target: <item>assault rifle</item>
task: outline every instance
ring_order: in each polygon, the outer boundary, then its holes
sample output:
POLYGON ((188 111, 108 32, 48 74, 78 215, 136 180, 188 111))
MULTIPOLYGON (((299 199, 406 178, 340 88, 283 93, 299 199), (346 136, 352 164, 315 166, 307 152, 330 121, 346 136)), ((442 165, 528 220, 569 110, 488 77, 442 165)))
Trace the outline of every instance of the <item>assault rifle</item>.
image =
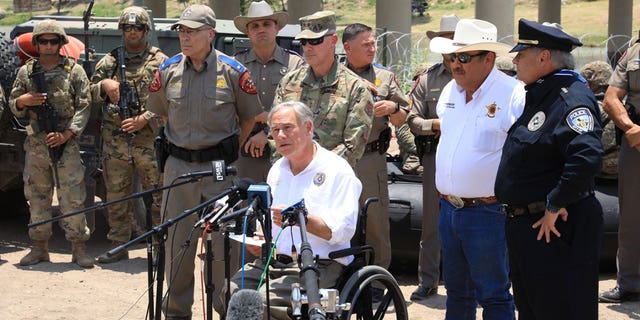
POLYGON ((89 47, 89 31, 88 33, 89 25, 89 21, 92 15, 92 9, 94 5, 94 0, 91 0, 87 10, 84 13, 82 18, 83 22, 83 31, 85 50, 85 55, 83 63, 83 68, 89 79, 90 79, 93 72, 91 57, 95 51, 95 50, 89 47))
MULTIPOLYGON (((125 49, 124 45, 116 49, 117 54, 118 66, 120 74, 120 84, 119 89, 120 95, 118 103, 119 113, 121 120, 123 120, 131 118, 131 110, 140 111, 140 102, 135 82, 133 86, 128 83, 126 79, 125 49)), ((112 132, 113 135, 125 135, 128 149, 128 162, 132 165, 134 165, 134 161, 132 153, 132 140, 136 133, 126 133, 120 127, 112 132)))
MULTIPOLYGON (((37 114, 38 131, 44 131, 45 133, 58 132, 57 127, 60 122, 60 116, 53 106, 52 106, 46 98, 41 106, 31 107, 29 109, 37 114)), ((57 147, 49 147, 48 150, 49 156, 52 162, 52 166, 56 185, 56 188, 60 189, 58 170, 57 166, 66 145, 66 143, 57 147)), ((43 71, 39 71, 37 72, 32 72, 29 77, 33 80, 37 92, 47 94, 46 88, 45 75, 43 71)))

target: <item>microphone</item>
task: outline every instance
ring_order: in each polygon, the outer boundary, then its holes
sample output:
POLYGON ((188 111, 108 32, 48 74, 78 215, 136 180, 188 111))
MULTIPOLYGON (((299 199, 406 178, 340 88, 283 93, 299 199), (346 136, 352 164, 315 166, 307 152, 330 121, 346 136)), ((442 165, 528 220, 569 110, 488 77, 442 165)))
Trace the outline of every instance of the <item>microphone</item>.
POLYGON ((262 297, 258 291, 249 289, 241 289, 231 296, 226 315, 226 320, 262 320, 264 309, 262 297))
POLYGON ((249 207, 252 212, 259 208, 264 210, 268 210, 271 204, 272 200, 271 194, 271 190, 269 185, 263 182, 263 183, 251 185, 247 191, 247 199, 251 199, 252 201, 249 207))
POLYGON ((194 229, 200 226, 205 223, 209 217, 216 214, 220 212, 220 213, 226 211, 229 206, 229 202, 224 202, 216 201, 213 210, 212 210, 208 213, 204 215, 203 216, 200 220, 195 223, 193 227, 194 229))
POLYGON ((240 209, 231 213, 221 217, 218 222, 220 223, 218 224, 223 224, 229 221, 233 220, 246 214, 249 208, 250 207, 246 207, 241 209, 240 209))
POLYGON ((208 176, 213 176, 214 181, 224 181, 226 176, 233 175, 235 176, 237 173, 237 168, 234 166, 226 166, 224 160, 215 160, 211 162, 212 170, 208 171, 198 171, 184 174, 178 177, 180 179, 188 179, 197 177, 208 176))

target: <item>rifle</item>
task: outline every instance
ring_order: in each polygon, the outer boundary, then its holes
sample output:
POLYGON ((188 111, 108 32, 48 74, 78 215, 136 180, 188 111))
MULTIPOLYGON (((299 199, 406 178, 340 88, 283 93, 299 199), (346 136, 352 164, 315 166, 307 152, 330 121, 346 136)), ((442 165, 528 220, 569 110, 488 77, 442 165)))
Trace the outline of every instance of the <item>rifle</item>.
MULTIPOLYGON (((117 48, 117 56, 120 74, 120 84, 119 89, 120 95, 118 103, 119 112, 121 120, 123 120, 131 118, 131 110, 140 110, 140 102, 135 82, 133 86, 128 83, 126 79, 125 50, 124 44, 123 46, 117 48)), ((122 134, 126 136, 126 139, 128 151, 128 162, 132 165, 134 165, 134 161, 132 153, 132 138, 135 137, 135 133, 126 133, 120 127, 112 132, 113 135, 118 135, 122 134)))
POLYGON ((88 9, 84 13, 82 18, 83 22, 83 31, 85 50, 85 57, 83 63, 83 68, 90 79, 93 72, 92 68, 90 56, 96 51, 89 48, 89 35, 88 31, 89 27, 89 21, 92 15, 92 9, 94 4, 94 0, 91 0, 88 9))
MULTIPOLYGON (((37 123, 40 130, 46 132, 47 134, 53 132, 58 132, 57 127, 60 122, 60 116, 53 106, 49 102, 46 98, 41 106, 35 107, 29 107, 29 109, 37 114, 37 123)), ((48 148, 49 156, 52 162, 56 188, 60 189, 58 170, 57 166, 66 145, 66 143, 60 146, 48 148)), ((46 88, 45 75, 43 71, 39 71, 37 72, 32 72, 29 76, 33 81, 37 92, 47 94, 46 88)))

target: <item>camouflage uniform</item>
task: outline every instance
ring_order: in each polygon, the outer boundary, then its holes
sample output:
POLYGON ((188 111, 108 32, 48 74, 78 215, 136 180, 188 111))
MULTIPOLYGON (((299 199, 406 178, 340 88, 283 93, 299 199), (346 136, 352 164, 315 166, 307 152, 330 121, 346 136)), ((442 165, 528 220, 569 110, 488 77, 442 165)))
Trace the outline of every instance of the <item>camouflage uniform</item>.
POLYGON ((589 86, 596 96, 601 115, 603 131, 601 139, 604 152, 602 159, 602 165, 601 170, 596 176, 600 178, 615 180, 618 178, 618 162, 620 146, 616 142, 615 124, 603 109, 602 100, 605 92, 608 85, 608 81, 613 71, 610 65, 603 61, 594 61, 583 66, 580 73, 587 81, 589 86))
POLYGON ((408 174, 415 174, 419 175, 423 174, 423 168, 420 162, 420 158, 418 157, 415 142, 415 138, 410 129, 407 122, 400 127, 395 129, 396 140, 399 148, 400 157, 402 160, 402 172, 408 174))
MULTIPOLYGON (((204 61, 202 70, 196 70, 191 59, 181 53, 172 57, 161 66, 154 76, 147 105, 148 110, 168 118, 164 130, 169 146, 169 154, 164 169, 164 184, 170 183, 179 176, 186 173, 211 170, 211 160, 224 160, 229 164, 238 157, 238 137, 241 133, 241 122, 253 121, 254 117, 263 112, 252 81, 245 67, 230 57, 212 48, 204 61)), ((169 290, 164 302, 163 310, 167 319, 178 318, 191 318, 193 301, 195 257, 199 234, 191 232, 198 216, 190 215, 169 228, 166 267, 169 290), (186 248, 182 246, 187 240, 192 244, 186 248)), ((166 212, 166 219, 172 218, 231 187, 231 180, 216 182, 209 176, 196 183, 186 184, 164 192, 162 212, 166 212)), ((224 304, 221 297, 226 285, 223 271, 225 263, 223 238, 220 232, 213 232, 213 262, 215 295, 214 306, 218 312, 224 314, 224 304)), ((209 6, 195 4, 186 8, 178 21, 172 28, 189 24, 192 29, 206 26, 215 27, 215 15, 209 6)), ((232 252, 229 261, 231 270, 239 270, 239 252, 232 252)), ((203 36, 203 32, 192 36, 203 36)))
MULTIPOLYGON (((424 152, 422 159, 423 169, 423 218, 418 271, 419 285, 428 288, 437 288, 440 275, 440 242, 438 236, 439 196, 435 186, 435 153, 437 142, 435 142, 429 152, 424 152)), ((436 107, 443 87, 452 80, 452 75, 442 62, 434 65, 419 77, 412 90, 410 96, 412 107, 407 119, 407 123, 416 136, 421 135, 432 136, 437 133, 432 130, 432 119, 437 118, 436 107)))
MULTIPOLYGON (((45 71, 47 99, 60 116, 60 121, 57 126, 58 131, 70 130, 75 134, 67 142, 57 167, 60 187, 57 193, 61 213, 70 212, 84 209, 85 192, 84 177, 84 167, 81 162, 79 146, 76 137, 81 134, 88 121, 90 114, 89 82, 83 68, 70 59, 61 57, 58 65, 52 69, 45 71)), ((36 59, 32 59, 19 69, 9 100, 9 105, 14 115, 21 118, 29 117, 31 126, 27 129, 28 135, 23 146, 26 154, 23 176, 25 195, 30 204, 31 222, 52 218, 52 199, 55 182, 48 148, 45 142, 46 133, 37 129, 37 118, 34 112, 17 108, 16 99, 23 94, 37 91, 33 82, 29 77, 33 71, 42 71, 42 67, 36 59)), ((63 219, 60 224, 68 241, 75 242, 84 242, 89 239, 90 233, 86 223, 85 215, 80 214, 63 219)), ((28 229, 30 238, 35 241, 48 241, 52 233, 51 223, 28 229)))
MULTIPOLYGON (((108 54, 97 63, 95 71, 91 79, 93 101, 102 105, 103 170, 108 200, 114 200, 130 195, 133 191, 134 172, 139 175, 143 188, 148 190, 162 184, 162 179, 159 172, 153 146, 155 135, 162 124, 162 118, 147 110, 146 103, 149 92, 149 87, 154 73, 167 58, 157 47, 147 47, 142 53, 125 53, 126 77, 128 83, 135 86, 138 93, 141 106, 140 110, 131 110, 131 116, 141 115, 148 121, 147 125, 137 132, 131 140, 131 155, 133 159, 133 165, 128 162, 129 158, 126 134, 113 134, 122 126, 117 102, 110 102, 102 89, 102 79, 112 79, 120 82, 120 70, 115 56, 119 53, 117 49, 108 54)), ((122 202, 108 207, 108 219, 110 230, 107 236, 109 240, 119 243, 127 242, 131 237, 133 220, 133 210, 130 202, 122 202)), ((160 212, 161 194, 157 192, 153 194, 152 216, 154 225, 160 223, 160 212)))
POLYGON ((310 107, 314 114, 314 138, 325 148, 331 150, 346 159, 353 168, 364 153, 371 128, 373 113, 372 95, 366 84, 354 73, 336 61, 328 75, 320 79, 316 79, 310 66, 306 65, 285 75, 278 86, 274 100, 274 105, 287 101, 301 101, 310 107))
MULTIPOLYGON (((374 117, 371 130, 363 156, 356 164, 355 171, 362 184, 362 192, 360 196, 360 205, 362 206, 365 200, 372 197, 377 197, 379 201, 369 205, 367 210, 366 237, 366 242, 374 248, 376 255, 375 264, 387 269, 391 262, 391 248, 390 231, 388 211, 389 199, 387 180, 386 153, 385 142, 387 147, 391 136, 389 124, 389 116, 374 117)), ((357 74, 377 87, 376 101, 387 100, 396 102, 398 106, 409 112, 408 101, 401 89, 393 72, 376 63, 357 74)))
MULTIPOLYGON (((274 97, 277 86, 282 77, 291 70, 294 70, 304 64, 304 60, 295 52, 276 46, 274 53, 269 60, 264 63, 260 60, 253 49, 249 49, 239 52, 234 58, 246 66, 251 76, 255 83, 264 111, 269 112, 273 103, 274 97)), ((269 157, 261 158, 256 158, 246 157, 241 154, 236 164, 238 168, 238 175, 241 177, 248 177, 256 181, 266 181, 267 174, 271 166, 269 157)), ((265 129, 266 124, 257 123, 254 127, 251 135, 256 134, 265 129)))

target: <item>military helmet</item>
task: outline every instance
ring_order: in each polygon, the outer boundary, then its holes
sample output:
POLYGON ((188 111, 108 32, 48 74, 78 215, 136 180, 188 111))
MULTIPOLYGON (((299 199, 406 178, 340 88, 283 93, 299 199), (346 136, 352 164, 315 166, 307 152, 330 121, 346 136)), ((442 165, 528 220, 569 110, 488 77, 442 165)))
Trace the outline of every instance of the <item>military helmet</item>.
POLYGON ((136 6, 131 6, 124 9, 121 14, 119 19, 118 28, 123 30, 123 25, 127 24, 134 25, 138 24, 140 25, 144 25, 147 32, 151 29, 151 23, 150 18, 147 12, 144 8, 136 6))
POLYGON ((497 69, 501 71, 506 71, 517 72, 517 68, 515 64, 514 64, 512 60, 514 60, 509 56, 500 56, 496 58, 495 63, 497 69))
POLYGON ((35 47, 37 42, 38 37, 44 34, 57 34, 62 41, 63 46, 69 42, 63 27, 60 23, 54 20, 50 19, 43 20, 35 26, 32 36, 32 43, 35 47))
POLYGON ((604 92, 608 85, 608 81, 613 71, 612 67, 607 63, 603 61, 594 61, 584 65, 582 69, 580 70, 580 74, 586 79, 590 87, 594 93, 604 92))

